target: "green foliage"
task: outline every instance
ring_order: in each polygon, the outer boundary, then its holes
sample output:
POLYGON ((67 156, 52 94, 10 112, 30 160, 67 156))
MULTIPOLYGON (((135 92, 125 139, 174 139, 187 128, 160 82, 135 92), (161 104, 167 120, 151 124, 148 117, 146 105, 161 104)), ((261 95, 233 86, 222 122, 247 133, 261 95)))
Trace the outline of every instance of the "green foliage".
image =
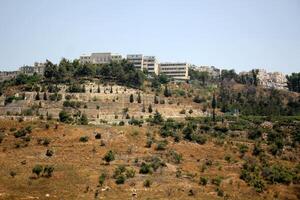
POLYGON ((223 178, 219 176, 216 177, 211 180, 212 184, 219 186, 220 186, 223 178))
POLYGON ((129 100, 131 104, 132 102, 133 104, 134 100, 133 94, 130 94, 130 97, 129 100))
POLYGON ((60 110, 59 116, 59 120, 62 122, 67 123, 71 123, 73 120, 70 114, 63 110, 61 112, 60 110))
POLYGON ((144 187, 150 188, 149 187, 151 186, 152 182, 148 179, 146 179, 143 183, 144 187))
POLYGON ((290 170, 280 165, 274 165, 270 167, 265 167, 262 172, 262 176, 266 179, 265 180, 272 184, 277 183, 290 184, 293 180, 295 176, 295 174, 290 170))
POLYGON ((82 125, 88 125, 88 119, 86 114, 82 114, 79 120, 79 123, 82 125))
POLYGON ((32 168, 32 173, 36 174, 39 178, 40 174, 43 170, 43 166, 41 165, 35 165, 33 169, 32 168))
POLYGON ((125 175, 122 174, 118 176, 117 175, 115 183, 118 184, 124 184, 126 179, 125 175))
POLYGON ((67 107, 76 108, 80 108, 82 103, 78 101, 70 101, 68 100, 63 102, 63 106, 69 108, 67 107))
POLYGON ((199 184, 204 186, 207 185, 208 181, 208 178, 204 177, 200 177, 200 179, 199 184))
POLYGON ((288 88, 291 92, 292 91, 300 93, 300 72, 298 73, 293 73, 290 75, 288 75, 286 76, 287 80, 288 88))
POLYGON ((88 136, 81 136, 79 140, 81 142, 88 142, 89 138, 88 136))
POLYGON ((41 77, 40 76, 36 74, 30 75, 22 74, 18 74, 15 79, 14 82, 15 85, 22 85, 27 84, 32 85, 39 82, 41 79, 41 77))
POLYGON ((179 153, 174 150, 170 150, 172 151, 169 151, 168 155, 170 156, 172 161, 176 164, 180 164, 182 160, 182 154, 179 153))
POLYGON ((101 174, 98 179, 99 185, 102 186, 103 186, 104 183, 107 175, 105 173, 101 173, 101 174))
POLYGON ((156 150, 160 151, 165 150, 166 150, 166 148, 168 144, 167 140, 161 140, 163 141, 158 141, 156 148, 156 150))
POLYGON ((114 160, 115 160, 115 153, 112 151, 110 150, 104 155, 103 160, 104 160, 108 163, 114 160))

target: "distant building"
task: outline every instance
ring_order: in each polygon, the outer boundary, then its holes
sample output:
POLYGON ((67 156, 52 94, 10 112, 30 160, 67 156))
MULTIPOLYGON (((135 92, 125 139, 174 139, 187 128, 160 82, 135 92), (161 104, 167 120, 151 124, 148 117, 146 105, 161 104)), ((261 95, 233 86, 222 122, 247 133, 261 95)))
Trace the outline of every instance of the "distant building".
POLYGON ((120 61, 122 60, 122 56, 118 54, 106 53, 92 53, 88 55, 82 54, 84 55, 80 56, 80 63, 84 63, 101 64, 106 64, 111 62, 112 61, 120 61))
POLYGON ((0 81, 3 81, 11 79, 16 77, 19 73, 19 71, 0 71, 0 81))
POLYGON ((164 74, 170 78, 175 80, 176 81, 185 81, 190 79, 189 75, 188 74, 188 70, 189 66, 187 63, 175 62, 173 63, 170 62, 166 63, 160 63, 159 66, 159 72, 160 74, 164 74))
POLYGON ((193 69, 200 72, 206 72, 211 76, 215 78, 218 78, 219 77, 221 72, 220 69, 215 68, 217 67, 211 66, 194 66, 193 69))
POLYGON ((136 69, 142 70, 142 71, 146 70, 150 73, 156 73, 154 74, 158 75, 158 64, 157 60, 155 56, 144 56, 141 54, 129 54, 131 55, 127 55, 127 58, 128 62, 132 63, 136 69))
POLYGON ((42 63, 36 62, 35 61, 34 66, 24 66, 19 68, 19 72, 25 74, 29 75, 33 75, 35 73, 40 75, 44 75, 45 67, 45 63, 42 63))
POLYGON ((142 54, 130 54, 128 55, 127 56, 127 61, 133 64, 135 68, 135 69, 142 70, 143 70, 143 58, 144 58, 142 54))
MULTIPOLYGON (((280 72, 268 72, 264 69, 255 69, 257 72, 258 85, 259 85, 266 88, 285 89, 287 89, 287 80, 285 74, 284 74, 280 72)), ((248 72, 243 72, 239 73, 240 76, 244 75, 248 75, 252 76, 252 71, 248 72)))

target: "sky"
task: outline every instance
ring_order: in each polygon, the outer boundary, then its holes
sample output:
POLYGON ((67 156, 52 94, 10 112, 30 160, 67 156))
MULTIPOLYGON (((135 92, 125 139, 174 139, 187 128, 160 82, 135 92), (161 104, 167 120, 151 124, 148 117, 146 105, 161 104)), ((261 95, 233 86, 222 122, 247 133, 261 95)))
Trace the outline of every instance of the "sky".
POLYGON ((270 71, 280 71, 285 73, 300 72, 300 0, 25 0, 0 0, 0 70, 14 70, 23 65, 31 65, 36 61, 42 62, 48 59, 56 63, 63 57, 70 59, 78 58, 82 53, 101 52, 110 52, 123 54, 140 53, 146 55, 154 55, 162 62, 182 61, 197 65, 212 65, 222 69, 234 69, 238 72, 245 71, 255 68, 264 68, 270 71))

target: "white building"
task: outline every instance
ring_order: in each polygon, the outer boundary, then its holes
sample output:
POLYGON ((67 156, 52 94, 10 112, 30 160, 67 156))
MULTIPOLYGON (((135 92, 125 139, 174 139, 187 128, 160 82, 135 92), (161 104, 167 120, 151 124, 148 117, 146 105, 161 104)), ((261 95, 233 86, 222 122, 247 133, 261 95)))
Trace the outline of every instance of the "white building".
POLYGON ((193 69, 200 72, 206 72, 211 76, 215 78, 219 77, 220 75, 220 69, 215 68, 217 67, 211 66, 194 66, 193 69))
POLYGON ((143 70, 143 58, 144 58, 142 54, 130 54, 128 55, 127 56, 127 61, 133 64, 135 68, 135 69, 142 70, 143 70))
POLYGON ((185 81, 190 79, 190 77, 188 75, 189 64, 185 63, 178 62, 174 63, 169 62, 167 63, 160 63, 159 66, 159 74, 164 74, 170 78, 175 80, 178 81, 185 81))
POLYGON ((118 54, 113 54, 109 52, 107 53, 93 53, 86 55, 88 54, 82 54, 84 55, 80 56, 80 62, 83 63, 101 64, 106 64, 111 62, 112 61, 120 61, 122 60, 122 56, 118 54))
POLYGON ((159 72, 158 69, 158 63, 155 56, 144 56, 143 61, 143 69, 146 70, 150 73, 155 73, 157 76, 159 72))

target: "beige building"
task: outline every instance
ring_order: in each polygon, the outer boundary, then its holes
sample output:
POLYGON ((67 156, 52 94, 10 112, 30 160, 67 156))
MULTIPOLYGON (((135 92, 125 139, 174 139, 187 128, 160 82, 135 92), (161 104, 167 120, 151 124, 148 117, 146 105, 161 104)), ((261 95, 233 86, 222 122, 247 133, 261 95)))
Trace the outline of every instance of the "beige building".
POLYGON ((136 69, 142 70, 142 71, 146 70, 150 73, 155 73, 157 76, 159 72, 158 68, 158 64, 157 60, 155 56, 145 56, 141 54, 129 54, 131 55, 127 55, 127 58, 128 62, 132 63, 136 69))
POLYGON ((111 62, 112 61, 120 61, 122 60, 122 56, 118 54, 108 53, 92 53, 88 55, 84 54, 81 56, 80 57, 80 62, 84 64, 84 63, 101 64, 106 64, 111 62))
POLYGON ((19 68, 19 72, 25 74, 29 75, 33 75, 35 73, 40 75, 44 75, 45 67, 45 63, 42 63, 36 62, 35 61, 34 66, 24 66, 19 68))
POLYGON ((190 77, 188 75, 189 64, 185 63, 178 62, 174 62, 174 63, 169 62, 167 63, 160 63, 159 66, 159 74, 164 74, 170 78, 175 80, 176 81, 185 81, 190 79, 190 77))
POLYGON ((19 71, 0 71, 0 81, 3 81, 11 79, 16 77, 19 73, 19 71))

